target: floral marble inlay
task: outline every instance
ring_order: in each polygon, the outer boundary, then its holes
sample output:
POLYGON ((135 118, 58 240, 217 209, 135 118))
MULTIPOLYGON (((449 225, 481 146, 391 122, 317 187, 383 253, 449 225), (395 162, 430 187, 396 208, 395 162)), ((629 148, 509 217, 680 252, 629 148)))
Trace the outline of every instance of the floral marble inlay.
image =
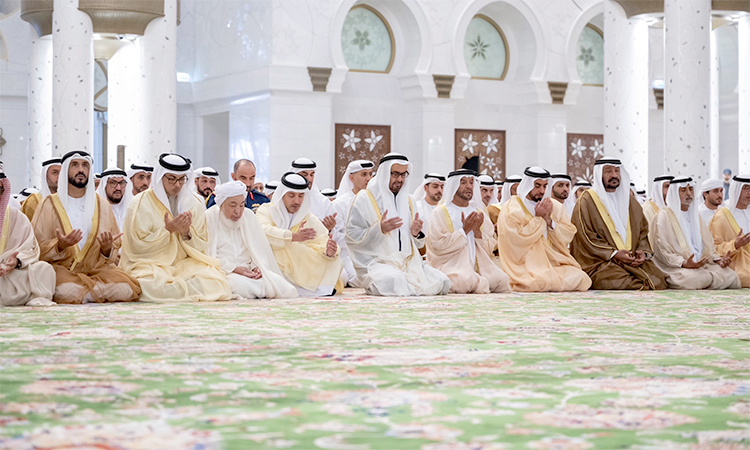
POLYGON ((464 57, 467 68, 472 77, 482 78, 503 79, 507 70, 507 44, 497 25, 485 16, 478 15, 473 18, 468 26, 464 42, 464 57))
POLYGON ((574 182, 585 181, 592 182, 594 165, 595 161, 604 155, 604 144, 603 135, 581 134, 567 134, 567 172, 572 178, 574 182))
POLYGON ((583 83, 590 85, 603 85, 603 78, 604 74, 603 70, 604 56, 603 37, 600 31, 589 24, 583 30, 578 41, 578 52, 576 60, 578 73, 583 83))
POLYGON ((348 165, 351 161, 363 159, 377 163, 383 156, 390 152, 391 144, 391 127, 386 125, 370 125, 336 124, 335 129, 336 170, 335 175, 335 185, 338 186, 341 178, 345 172, 348 165))
POLYGON ((461 168, 468 160, 475 157, 479 157, 479 173, 489 175, 498 180, 504 179, 505 173, 505 152, 506 150, 505 131, 493 130, 455 129, 455 169, 461 168))
POLYGON ((351 9, 347 15, 343 25, 341 41, 344 58, 348 67, 352 70, 379 72, 388 72, 391 66, 394 52, 392 36, 389 27, 382 17, 374 10, 364 5, 360 5, 351 9))

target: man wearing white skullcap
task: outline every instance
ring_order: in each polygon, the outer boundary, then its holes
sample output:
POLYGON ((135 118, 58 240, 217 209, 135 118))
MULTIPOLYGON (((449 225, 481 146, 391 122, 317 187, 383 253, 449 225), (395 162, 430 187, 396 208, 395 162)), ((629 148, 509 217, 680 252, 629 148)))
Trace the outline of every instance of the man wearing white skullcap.
POLYGON ((740 288, 740 281, 736 273, 728 267, 731 261, 730 255, 719 256, 716 252, 712 235, 699 214, 694 193, 695 184, 690 176, 671 179, 665 207, 660 210, 651 226, 651 240, 654 251, 654 262, 667 277, 668 288, 693 290, 708 289, 733 289, 740 288))
POLYGON ((642 205, 643 212, 649 224, 651 224, 659 211, 666 206, 666 198, 670 182, 674 177, 670 175, 662 175, 654 178, 651 193, 651 198, 642 205))
POLYGON ((447 177, 445 195, 437 208, 433 211, 426 241, 428 263, 445 274, 451 280, 451 293, 473 293, 481 294, 510 292, 509 277, 493 262, 492 253, 495 247, 494 229, 486 214, 475 171, 462 169, 450 173, 447 177))
POLYGON ((551 174, 545 193, 545 198, 550 198, 562 204, 566 213, 571 217, 575 203, 575 199, 571 193, 571 177, 566 174, 551 174))
POLYGON ((127 177, 131 180, 132 190, 132 195, 135 196, 142 192, 143 192, 150 188, 152 179, 152 175, 154 171, 154 167, 144 163, 138 164, 131 164, 130 168, 126 171, 127 177))
POLYGON ((634 290, 657 290, 666 288, 665 275, 656 267, 651 259, 653 255, 648 239, 648 223, 644 216, 643 209, 636 199, 629 193, 630 176, 618 158, 604 157, 595 162, 593 188, 585 191, 577 201, 572 218, 572 224, 578 229, 570 245, 571 253, 591 279, 593 289, 634 290))
POLYGON ((429 221, 432 211, 436 208, 443 196, 444 187, 446 178, 438 173, 429 173, 424 175, 423 181, 413 194, 413 198, 415 203, 415 208, 423 222, 423 231, 427 234, 429 227, 429 221))
POLYGON ((141 300, 153 302, 173 302, 229 300, 233 298, 231 289, 217 259, 208 256, 208 233, 205 207, 189 189, 193 174, 190 160, 177 154, 164 153, 159 156, 158 165, 154 173, 153 187, 136 196, 129 207, 125 219, 121 266, 140 282, 142 289, 141 300))
POLYGON ((89 154, 80 150, 73 150, 62 157, 61 180, 57 193, 45 198, 35 214, 33 222, 34 230, 40 249, 40 259, 51 263, 56 273, 56 288, 53 300, 57 303, 78 304, 92 302, 138 301, 140 290, 137 282, 116 265, 121 234, 112 210, 106 200, 96 195, 91 171, 93 160, 89 154))
POLYGON ((376 175, 368 184, 367 188, 359 193, 353 202, 345 230, 347 246, 361 286, 371 295, 395 296, 443 295, 450 290, 450 281, 445 274, 424 263, 419 250, 424 247, 423 223, 419 213, 415 211, 414 202, 405 188, 412 166, 405 155, 390 152, 380 160, 376 175))
POLYGON ((341 179, 338 190, 339 194, 337 199, 333 203, 333 209, 338 218, 332 234, 340 249, 340 256, 343 264, 342 281, 345 285, 349 285, 356 288, 358 285, 356 272, 353 265, 346 245, 345 234, 345 226, 348 219, 350 208, 357 194, 361 191, 367 188, 367 185, 372 177, 372 172, 374 168, 374 163, 366 160, 357 160, 349 163, 345 172, 341 179))
POLYGON ((750 180, 750 174, 741 174, 733 177, 729 189, 729 197, 724 206, 718 210, 709 224, 709 228, 714 238, 717 254, 722 255, 730 254, 731 260, 730 267, 738 274, 743 288, 750 288, 750 238, 750 180))
POLYGON ((698 198, 698 209, 699 213, 707 225, 708 225, 716 212, 720 208, 724 202, 723 181, 716 179, 708 179, 701 184, 700 195, 698 198))
POLYGON ((339 250, 335 241, 329 236, 329 232, 318 217, 311 213, 311 193, 308 180, 295 172, 288 172, 281 177, 281 183, 275 194, 276 201, 261 206, 256 214, 273 251, 280 270, 284 277, 294 285, 301 296, 330 296, 342 291, 344 287, 339 279, 342 269, 342 263, 339 257, 339 250))
POLYGON ((59 175, 61 168, 61 159, 57 157, 45 161, 42 163, 41 186, 39 192, 33 194, 27 198, 22 207, 21 210, 31 222, 35 212, 42 200, 51 194, 57 192, 59 175))
POLYGON ((207 211, 206 216, 209 233, 209 256, 218 259, 234 294, 244 298, 289 298, 299 296, 294 286, 284 279, 261 225, 255 214, 246 211, 245 202, 247 191, 245 184, 240 181, 232 181, 217 186, 214 191, 217 208, 211 208, 207 211))
POLYGON ((545 195, 550 177, 549 172, 540 167, 530 167, 525 170, 515 196, 503 206, 497 221, 498 247, 501 267, 510 278, 510 283, 513 290, 525 292, 536 292, 585 291, 590 287, 591 281, 575 259, 571 256, 568 247, 576 232, 563 205, 545 195))
POLYGON ((207 204, 209 198, 217 185, 221 184, 221 180, 217 171, 210 167, 202 167, 194 171, 194 182, 191 186, 191 190, 197 198, 205 204, 207 204))
POLYGON ((310 203, 310 212, 319 219, 328 230, 332 231, 339 219, 329 199, 321 193, 317 186, 315 179, 317 164, 308 158, 298 158, 292 162, 288 172, 296 173, 304 177, 308 182, 308 200, 310 203))
POLYGON ((125 171, 116 167, 108 168, 102 173, 102 179, 100 185, 97 189, 97 194, 99 197, 107 200, 111 207, 120 231, 124 230, 123 229, 126 212, 132 198, 132 187, 125 171))
POLYGON ((10 181, 5 175, 4 170, 0 168, 0 306, 46 306, 55 305, 52 300, 55 289, 55 272, 51 265, 39 260, 39 247, 31 224, 26 216, 19 210, 10 207, 11 187, 10 181))

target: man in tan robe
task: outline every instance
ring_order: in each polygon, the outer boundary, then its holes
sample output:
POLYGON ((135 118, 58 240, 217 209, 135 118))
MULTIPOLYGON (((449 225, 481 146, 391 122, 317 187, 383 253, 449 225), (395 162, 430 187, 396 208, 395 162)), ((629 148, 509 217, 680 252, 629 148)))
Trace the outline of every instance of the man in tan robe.
POLYGON ((190 160, 176 154, 163 153, 159 158, 159 164, 154 173, 153 187, 137 195, 131 202, 126 214, 123 241, 121 265, 129 274, 139 280, 143 292, 140 300, 154 302, 172 302, 229 300, 235 298, 217 259, 208 256, 208 231, 206 223, 205 206, 190 192, 189 185, 192 175, 190 160))
POLYGON ((568 247, 576 232, 562 204, 545 196, 550 176, 549 172, 539 167, 528 167, 525 172, 516 194, 504 206, 497 221, 498 244, 501 266, 510 278, 512 290, 525 292, 566 291, 586 291, 591 285, 591 281, 570 253, 568 247))
POLYGON ((273 251, 279 268, 286 279, 294 285, 301 296, 331 296, 343 290, 343 284, 339 279, 343 266, 337 245, 320 219, 311 212, 311 193, 307 179, 300 175, 292 172, 288 172, 281 177, 281 184, 275 193, 276 202, 263 204, 257 211, 257 217, 273 251))
POLYGON ((513 196, 517 194, 517 189, 523 177, 514 174, 506 178, 500 191, 500 197, 499 202, 490 204, 487 208, 488 214, 492 224, 495 226, 502 208, 511 198, 513 196))
POLYGON ((729 267, 733 269, 739 277, 743 288, 750 288, 750 238, 750 174, 748 175, 740 175, 733 177, 729 189, 729 197, 724 206, 718 210, 709 224, 709 228, 714 238, 717 254, 722 255, 730 254, 731 262, 729 267))
POLYGON ((95 194, 93 177, 89 176, 93 161, 87 152, 77 150, 68 153, 62 157, 61 174, 64 178, 58 186, 58 192, 45 198, 35 214, 33 222, 34 231, 40 247, 40 259, 53 265, 56 275, 56 287, 53 300, 57 303, 78 304, 92 302, 138 301, 140 289, 136 281, 115 265, 121 235, 109 203, 95 194))
POLYGON ((651 224, 660 210, 666 206, 666 198, 670 182, 674 177, 670 175, 663 175, 654 178, 651 193, 651 198, 642 204, 643 213, 649 224, 651 224))
POLYGON ((648 239, 648 223, 643 215, 643 210, 637 200, 631 196, 629 187, 630 177, 618 159, 604 157, 596 161, 594 169, 594 186, 582 194, 575 206, 572 221, 577 231, 571 243, 571 253, 591 279, 593 289, 630 290, 654 290, 666 288, 665 276, 654 264, 651 260, 653 254, 648 239))
POLYGON ((447 178, 444 197, 440 204, 432 213, 426 239, 427 261, 430 265, 444 273, 451 281, 451 293, 474 293, 481 294, 510 292, 509 277, 492 261, 492 252, 495 246, 493 227, 485 211, 475 172, 466 169, 450 172, 447 178))
POLYGON ((61 158, 52 158, 42 163, 41 186, 40 191, 29 196, 23 203, 21 210, 27 217, 31 221, 36 210, 44 199, 49 195, 57 192, 59 175, 61 168, 61 158))
POLYGON ((714 239, 699 213, 694 191, 695 184, 690 177, 671 179, 665 207, 657 215, 651 226, 651 241, 653 245, 655 265, 666 274, 668 288, 693 290, 706 289, 740 289, 740 281, 736 273, 728 267, 731 261, 730 254, 722 256, 717 254, 714 245, 714 239))
POLYGON ((39 248, 30 221, 21 211, 9 206, 11 194, 10 180, 5 176, 4 172, 0 169, 0 305, 7 306, 47 306, 56 304, 52 301, 55 289, 55 271, 48 263, 39 261, 39 248))

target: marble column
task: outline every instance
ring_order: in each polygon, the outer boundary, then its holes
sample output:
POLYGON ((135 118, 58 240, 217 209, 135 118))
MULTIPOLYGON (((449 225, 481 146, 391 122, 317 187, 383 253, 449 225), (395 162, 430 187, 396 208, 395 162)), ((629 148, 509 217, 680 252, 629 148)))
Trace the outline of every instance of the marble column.
MULTIPOLYGON (((455 150, 454 145, 455 113, 453 100, 443 99, 421 98, 409 102, 409 113, 407 134, 402 146, 393 139, 392 146, 392 151, 403 153, 408 156, 414 167, 414 171, 418 176, 412 177, 412 180, 421 179, 422 174, 433 172, 443 174, 455 170, 455 150)), ((414 180, 411 185, 416 188, 414 180)))
POLYGON ((91 19, 88 15, 78 9, 78 0, 54 0, 53 23, 53 89, 52 136, 53 154, 59 156, 77 148, 93 154, 94 141, 93 124, 94 62, 91 19))
POLYGON ((750 173, 750 15, 742 15, 738 22, 738 37, 739 57, 738 61, 739 69, 738 88, 739 118, 738 122, 739 130, 739 172, 745 174, 750 173))
POLYGON ((31 44, 28 103, 29 131, 29 147, 31 157, 29 163, 29 176, 28 185, 38 188, 41 186, 41 180, 42 162, 52 157, 52 113, 53 96, 52 92, 53 66, 53 45, 51 36, 40 38, 35 29, 30 27, 31 44))
POLYGON ((647 186, 649 135, 649 85, 648 60, 649 36, 647 23, 640 19, 629 19, 620 4, 613 0, 605 0, 604 25, 604 154, 608 156, 619 157, 630 174, 632 182, 640 187, 647 186))
POLYGON ((720 65, 717 38, 716 33, 712 31, 710 37, 711 46, 710 49, 710 96, 711 100, 710 107, 710 132, 711 136, 710 145, 710 153, 709 176, 712 178, 720 178, 720 90, 719 86, 720 82, 720 74, 719 69, 720 65))
POLYGON ((108 126, 107 134, 108 162, 103 166, 115 166, 117 162, 117 145, 126 145, 126 155, 125 164, 127 168, 131 163, 141 162, 131 157, 135 150, 140 145, 139 138, 143 133, 142 124, 139 119, 142 115, 140 105, 136 94, 140 87, 139 82, 141 73, 140 66, 140 45, 133 44, 122 47, 108 62, 108 126))
POLYGON ((128 148, 127 159, 144 160, 155 164, 159 154, 166 152, 175 152, 176 148, 177 105, 176 98, 176 20, 177 0, 164 0, 164 16, 150 22, 141 38, 141 60, 142 72, 140 94, 141 115, 138 129, 141 133, 139 148, 128 148))
POLYGON ((665 171, 676 176, 692 176, 698 183, 710 177, 711 147, 711 121, 710 116, 711 94, 710 40, 711 28, 711 0, 665 0, 665 171))

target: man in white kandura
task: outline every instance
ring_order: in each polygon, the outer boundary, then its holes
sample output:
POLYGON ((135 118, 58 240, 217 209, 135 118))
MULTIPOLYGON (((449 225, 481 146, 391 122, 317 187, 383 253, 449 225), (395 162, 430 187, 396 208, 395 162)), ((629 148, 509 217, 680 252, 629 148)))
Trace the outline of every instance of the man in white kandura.
POLYGON ((698 210, 706 225, 708 225, 716 212, 720 208, 724 202, 723 181, 716 179, 707 179, 701 185, 700 194, 698 198, 698 210))
POLYGON ((155 168, 144 163, 140 164, 131 164, 130 168, 126 172, 131 182, 132 190, 132 195, 135 196, 140 193, 145 191, 151 187, 152 175, 155 168))
POLYGON ((429 173, 424 176, 423 183, 413 192, 413 197, 415 209, 423 221, 423 230, 426 234, 429 226, 429 219, 432 212, 438 205, 443 196, 444 186, 446 178, 440 174, 434 173, 429 173))
POLYGON ((342 262, 338 256, 339 250, 335 241, 329 236, 329 232, 322 222, 310 211, 311 201, 308 180, 296 173, 288 172, 281 177, 281 184, 275 193, 276 202, 264 203, 257 211, 257 216, 273 251, 281 273, 294 285, 301 296, 329 296, 341 291, 344 286, 339 279, 342 269, 342 262))
POLYGON ((496 190, 497 190, 495 181, 491 176, 487 175, 479 175, 476 179, 478 180, 481 196, 481 200, 485 208, 489 206, 492 203, 494 203, 497 196, 496 190))
POLYGON ((194 170, 194 181, 191 186, 191 190, 196 197, 205 205, 207 204, 209 198, 214 192, 217 185, 221 184, 221 180, 217 171, 211 167, 201 167, 201 168, 194 170))
POLYGON ((690 176, 671 179, 667 195, 666 206, 659 211, 651 228, 651 240, 653 245, 655 265, 667 276, 667 284, 670 289, 685 289, 689 290, 710 289, 736 289, 741 287, 739 276, 729 267, 731 260, 730 254, 722 255, 717 254, 711 233, 699 214, 694 193, 695 184, 690 176))
POLYGON ((206 213, 206 217, 209 234, 209 256, 218 259, 234 294, 244 298, 290 298, 299 296, 294 286, 285 280, 279 269, 273 252, 257 217, 251 212, 246 212, 245 203, 247 192, 245 184, 240 181, 231 181, 215 187, 215 201, 219 208, 210 208, 206 213))
POLYGON ((343 264, 342 279, 343 283, 354 287, 359 286, 357 281, 356 272, 351 261, 345 239, 345 227, 351 206, 354 201, 355 197, 360 191, 364 190, 372 177, 372 173, 374 166, 373 162, 365 160, 357 160, 350 163, 341 179, 338 190, 339 196, 333 203, 333 209, 336 214, 338 219, 333 231, 333 237, 340 249, 340 256, 343 264))
POLYGON ((428 263, 448 276, 451 282, 451 293, 474 293, 481 294, 510 292, 509 278, 492 259, 492 253, 495 246, 494 229, 485 211, 480 189, 475 177, 475 172, 464 168, 450 173, 447 177, 445 195, 439 206, 433 211, 426 240, 428 263))
POLYGON ((419 214, 414 212, 414 204, 409 194, 404 188, 412 166, 407 157, 396 153, 390 153, 381 159, 376 175, 368 184, 368 188, 358 194, 352 205, 346 228, 346 240, 350 255, 361 284, 371 295, 394 296, 441 295, 450 291, 450 281, 445 274, 424 263, 419 251, 424 245, 425 235, 422 231, 423 224, 419 214))
POLYGON ((651 197, 649 200, 642 204, 643 213, 650 225, 660 210, 666 206, 666 198, 670 182, 674 177, 670 175, 662 175, 654 178, 651 191, 651 197))
POLYGON ((102 172, 102 177, 101 182, 97 190, 97 195, 109 203, 118 225, 119 230, 123 231, 124 222, 127 209, 133 197, 131 183, 125 171, 116 167, 108 168, 102 172))

